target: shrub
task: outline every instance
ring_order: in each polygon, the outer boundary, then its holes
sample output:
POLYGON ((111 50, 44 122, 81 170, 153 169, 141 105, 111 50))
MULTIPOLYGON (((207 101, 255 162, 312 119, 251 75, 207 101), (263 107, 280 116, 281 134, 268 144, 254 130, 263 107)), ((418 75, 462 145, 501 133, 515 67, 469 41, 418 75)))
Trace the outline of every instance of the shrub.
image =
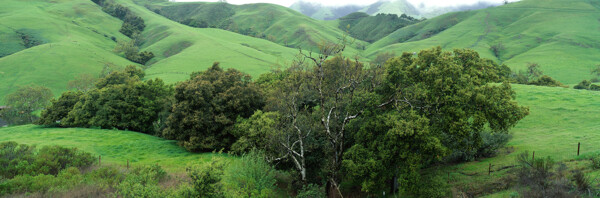
POLYGON ((138 168, 133 169, 121 183, 116 187, 119 195, 122 197, 155 197, 159 198, 167 196, 169 192, 163 190, 159 187, 158 183, 162 180, 167 176, 165 171, 160 166, 156 165, 138 168))
POLYGON ((592 84, 591 84, 589 88, 589 90, 598 91, 600 91, 600 85, 592 84))
POLYGON ((557 87, 565 87, 565 85, 558 81, 546 75, 544 75, 539 78, 530 82, 529 84, 534 85, 540 86, 557 87))
POLYGON ((600 169, 600 155, 596 156, 594 156, 591 160, 592 164, 592 168, 595 169, 600 169))
POLYGON ((450 191, 449 186, 447 182, 443 177, 438 174, 434 173, 429 173, 431 174, 421 175, 420 179, 412 181, 419 181, 415 184, 409 184, 410 188, 403 189, 408 193, 417 197, 427 197, 431 198, 440 197, 447 197, 450 195, 450 191))
POLYGON ((223 186, 221 182, 226 164, 222 159, 218 158, 213 158, 211 161, 200 165, 195 165, 187 168, 188 175, 192 180, 192 185, 195 192, 199 197, 205 197, 209 198, 218 197, 224 197, 223 190, 223 186))
POLYGON ((273 193, 275 189, 275 170, 269 163, 264 160, 264 155, 255 151, 253 151, 243 156, 237 161, 230 165, 225 172, 224 179, 225 186, 228 190, 228 194, 237 197, 274 197, 273 193))
POLYGON ((296 197, 297 198, 319 198, 326 197, 325 191, 324 188, 318 185, 314 184, 310 184, 303 186, 303 187, 296 197))
POLYGON ((589 88, 591 84, 591 82, 587 80, 583 80, 583 81, 578 84, 579 85, 574 86, 574 89, 589 89, 589 88))
POLYGON ((36 157, 35 163, 36 167, 38 173, 56 175, 62 170, 68 167, 72 167, 83 168, 89 167, 94 161, 94 157, 90 153, 79 151, 75 148, 66 148, 59 146, 44 146, 39 152, 36 157))

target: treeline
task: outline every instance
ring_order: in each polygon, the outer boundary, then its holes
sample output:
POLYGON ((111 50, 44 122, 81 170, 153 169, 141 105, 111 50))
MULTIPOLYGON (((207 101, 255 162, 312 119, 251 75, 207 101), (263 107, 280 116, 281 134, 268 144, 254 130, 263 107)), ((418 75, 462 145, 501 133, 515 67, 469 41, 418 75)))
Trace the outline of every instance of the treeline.
POLYGON ((143 19, 135 14, 128 8, 114 2, 110 0, 91 0, 95 3, 102 7, 102 10, 106 13, 123 21, 123 23, 119 31, 123 34, 132 39, 132 42, 120 42, 119 45, 114 51, 120 52, 124 52, 127 59, 133 62, 145 65, 148 61, 154 57, 154 53, 146 51, 139 53, 139 49, 134 44, 140 44, 141 40, 140 36, 146 26, 143 19))
POLYGON ((416 57, 409 53, 384 61, 386 65, 376 64, 368 66, 364 63, 346 58, 340 54, 346 46, 338 44, 326 44, 318 57, 300 52, 300 58, 287 69, 263 74, 254 83, 249 76, 234 69, 223 70, 217 62, 207 71, 193 73, 188 80, 177 84, 174 89, 159 80, 140 81, 144 72, 131 66, 100 79, 95 88, 87 92, 66 92, 43 111, 39 124, 63 127, 95 127, 134 130, 175 140, 188 150, 196 152, 223 150, 236 154, 257 150, 264 154, 263 158, 278 169, 294 174, 294 192, 311 185, 330 195, 361 192, 364 196, 382 192, 395 193, 394 181, 399 181, 402 192, 416 196, 443 197, 448 195, 446 181, 422 170, 437 163, 471 160, 495 154, 495 149, 506 143, 509 129, 528 114, 528 109, 520 106, 513 100, 514 93, 508 83, 510 72, 507 67, 482 58, 473 50, 458 50, 443 52, 440 47, 422 51, 416 57))
POLYGON ((399 16, 395 14, 378 14, 374 16, 371 16, 363 12, 355 12, 343 17, 339 19, 339 29, 346 31, 353 37, 365 41, 372 43, 382 38, 403 27, 420 22, 421 20, 416 19, 405 14, 399 16))

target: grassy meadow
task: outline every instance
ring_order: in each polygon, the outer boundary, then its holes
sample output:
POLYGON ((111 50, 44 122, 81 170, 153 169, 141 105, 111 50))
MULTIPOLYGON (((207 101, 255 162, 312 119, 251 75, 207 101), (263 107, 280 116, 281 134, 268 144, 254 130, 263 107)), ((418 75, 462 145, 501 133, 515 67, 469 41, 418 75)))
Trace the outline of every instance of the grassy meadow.
MULTIPOLYGON (((600 124, 600 92, 593 91, 521 85, 512 85, 516 93, 516 99, 519 104, 530 107, 530 114, 518 123, 510 132, 513 136, 505 148, 501 149, 498 156, 442 168, 442 171, 450 173, 450 180, 453 185, 467 188, 485 190, 485 186, 499 181, 512 168, 506 168, 514 165, 518 154, 528 151, 530 157, 535 150, 535 158, 550 157, 555 160, 565 162, 574 167, 581 168, 589 168, 590 163, 588 159, 592 156, 600 154, 600 135, 598 131, 600 124), (577 143, 581 143, 580 157, 577 156, 577 143), (489 164, 492 164, 492 174, 488 176, 489 164)), ((600 175, 600 171, 590 171, 586 173, 593 179, 600 175)), ((495 194, 496 197, 504 197, 510 195, 510 191, 495 194)), ((600 183, 600 179, 593 182, 600 183)))
POLYGON ((58 145, 68 147, 75 147, 84 151, 91 153, 96 156, 101 155, 101 163, 125 167, 128 159, 132 166, 141 165, 149 165, 158 164, 168 170, 172 171, 183 172, 188 164, 209 161, 214 155, 227 156, 223 154, 209 153, 192 153, 179 146, 173 141, 167 140, 154 136, 136 132, 115 130, 90 129, 76 128, 46 128, 34 125, 27 125, 11 127, 0 128, 0 142, 10 141, 14 141, 21 144, 35 145, 40 148, 47 145, 58 145))

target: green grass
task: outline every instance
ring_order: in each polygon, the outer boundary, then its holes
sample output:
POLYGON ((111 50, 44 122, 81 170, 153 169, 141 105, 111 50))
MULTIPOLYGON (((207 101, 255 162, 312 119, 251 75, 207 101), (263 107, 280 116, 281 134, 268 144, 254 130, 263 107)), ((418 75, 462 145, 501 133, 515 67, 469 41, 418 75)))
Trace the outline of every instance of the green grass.
POLYGON ((511 131, 513 138, 508 144, 509 149, 502 150, 498 156, 477 161, 460 164, 443 168, 445 172, 450 172, 453 185, 466 187, 493 182, 504 176, 508 169, 495 172, 488 176, 488 165, 493 164, 492 170, 497 170, 503 167, 514 165, 516 157, 520 153, 528 151, 530 155, 535 151, 535 158, 550 157, 558 161, 566 161, 584 159, 588 156, 600 154, 600 134, 598 130, 600 126, 600 92, 596 91, 578 90, 563 88, 557 88, 517 85, 513 85, 519 104, 530 107, 530 114, 516 125, 511 131), (577 145, 581 141, 581 156, 577 157, 577 145))
POLYGON ((4 96, 16 90, 20 86, 31 84, 43 85, 52 89, 56 96, 65 90, 68 81, 74 78, 77 74, 84 73, 99 74, 104 64, 111 63, 124 66, 133 63, 112 53, 115 43, 110 39, 111 35, 121 40, 127 38, 118 32, 120 21, 103 13, 90 1, 59 0, 51 1, 32 1, 4 0, 0 5, 0 54, 5 54, 0 59, 0 104, 4 103, 4 96), (42 40, 43 44, 26 49, 16 31, 25 32, 35 36, 37 40, 42 40))
POLYGON ((125 166, 128 159, 132 166, 158 164, 171 171, 183 171, 188 164, 209 161, 214 155, 226 156, 226 155, 207 153, 198 154, 188 152, 173 141, 167 140, 153 136, 136 132, 113 130, 87 129, 75 128, 45 128, 33 125, 0 128, 0 142, 9 141, 14 141, 23 144, 36 145, 39 147, 46 145, 57 145, 69 147, 76 147, 84 151, 89 152, 96 156, 101 155, 102 163, 125 166))
POLYGON ((392 51, 398 54, 405 52, 416 52, 439 45, 448 50, 455 48, 471 48, 479 52, 481 56, 506 64, 514 70, 526 69, 526 64, 532 62, 539 63, 546 74, 566 84, 573 84, 592 77, 590 71, 595 65, 600 64, 600 40, 600 11, 594 0, 526 0, 497 7, 473 11, 446 14, 415 25, 400 29, 370 46, 365 52, 367 56, 372 57, 381 52, 392 51), (489 47, 501 43, 504 47, 497 58, 489 47), (427 31, 433 31, 443 29, 451 24, 456 24, 437 34, 425 39, 427 31), (396 43, 404 38, 408 38, 406 43, 396 43))

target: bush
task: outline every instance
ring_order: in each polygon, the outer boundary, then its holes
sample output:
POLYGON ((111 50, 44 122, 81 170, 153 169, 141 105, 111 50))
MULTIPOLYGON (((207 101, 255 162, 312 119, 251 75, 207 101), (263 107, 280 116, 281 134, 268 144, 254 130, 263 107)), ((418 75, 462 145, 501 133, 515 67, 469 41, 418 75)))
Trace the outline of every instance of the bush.
POLYGON ((154 197, 158 198, 167 197, 169 192, 162 190, 158 184, 163 179, 167 176, 165 171, 159 165, 155 165, 144 167, 136 168, 130 172, 127 176, 117 187, 118 194, 122 197, 154 197))
POLYGON ((591 84, 589 88, 589 90, 598 91, 600 91, 600 85, 592 84, 591 84))
POLYGON ((546 75, 544 75, 539 78, 530 82, 529 84, 532 85, 542 86, 555 87, 566 87, 565 85, 558 81, 546 75))
POLYGON ((447 197, 450 195, 450 191, 449 186, 447 182, 443 177, 438 174, 432 173, 434 174, 420 175, 420 179, 412 181, 417 181, 417 183, 409 185, 411 187, 404 190, 408 193, 417 197, 426 197, 430 198, 443 197, 447 197))
POLYGON ((230 165, 225 172, 224 179, 225 186, 228 190, 228 194, 237 197, 273 197, 275 189, 275 175, 276 171, 269 163, 264 160, 264 155, 255 151, 253 151, 243 156, 237 161, 230 165))
POLYGON ((188 175, 192 180, 192 184, 195 194, 199 197, 215 198, 216 197, 224 197, 223 186, 221 182, 226 164, 222 159, 218 158, 213 158, 211 161, 200 165, 195 165, 187 168, 188 175))
POLYGON ((594 156, 591 160, 592 164, 592 168, 595 169, 593 170, 600 169, 600 155, 596 155, 598 156, 594 156))
POLYGON ((35 147, 24 145, 20 145, 14 142, 5 142, 0 144, 0 172, 0 176, 10 179, 19 175, 36 175, 40 174, 57 175, 60 171, 69 167, 84 168, 88 167, 93 163, 94 159, 89 153, 79 151, 75 148, 66 148, 58 146, 46 146, 39 150, 39 152, 35 153, 35 147))
POLYGON ((321 198, 326 197, 325 191, 324 188, 318 185, 314 184, 308 184, 303 187, 296 197, 297 198, 321 198))
POLYGON ((66 148, 59 146, 44 146, 39 152, 36 157, 35 163, 36 167, 38 173, 56 175, 60 171, 69 167, 85 168, 91 166, 95 159, 90 153, 79 151, 75 148, 66 148))
POLYGON ((509 133, 492 133, 487 131, 483 131, 478 133, 481 138, 481 142, 478 144, 474 142, 469 143, 474 146, 470 149, 454 150, 446 159, 446 161, 451 162, 472 161, 478 158, 487 157, 493 157, 497 152, 501 148, 505 146, 512 137, 509 133))
POLYGON ((583 80, 583 81, 578 84, 579 85, 574 86, 574 89, 589 89, 589 88, 591 84, 591 82, 587 80, 583 80))

